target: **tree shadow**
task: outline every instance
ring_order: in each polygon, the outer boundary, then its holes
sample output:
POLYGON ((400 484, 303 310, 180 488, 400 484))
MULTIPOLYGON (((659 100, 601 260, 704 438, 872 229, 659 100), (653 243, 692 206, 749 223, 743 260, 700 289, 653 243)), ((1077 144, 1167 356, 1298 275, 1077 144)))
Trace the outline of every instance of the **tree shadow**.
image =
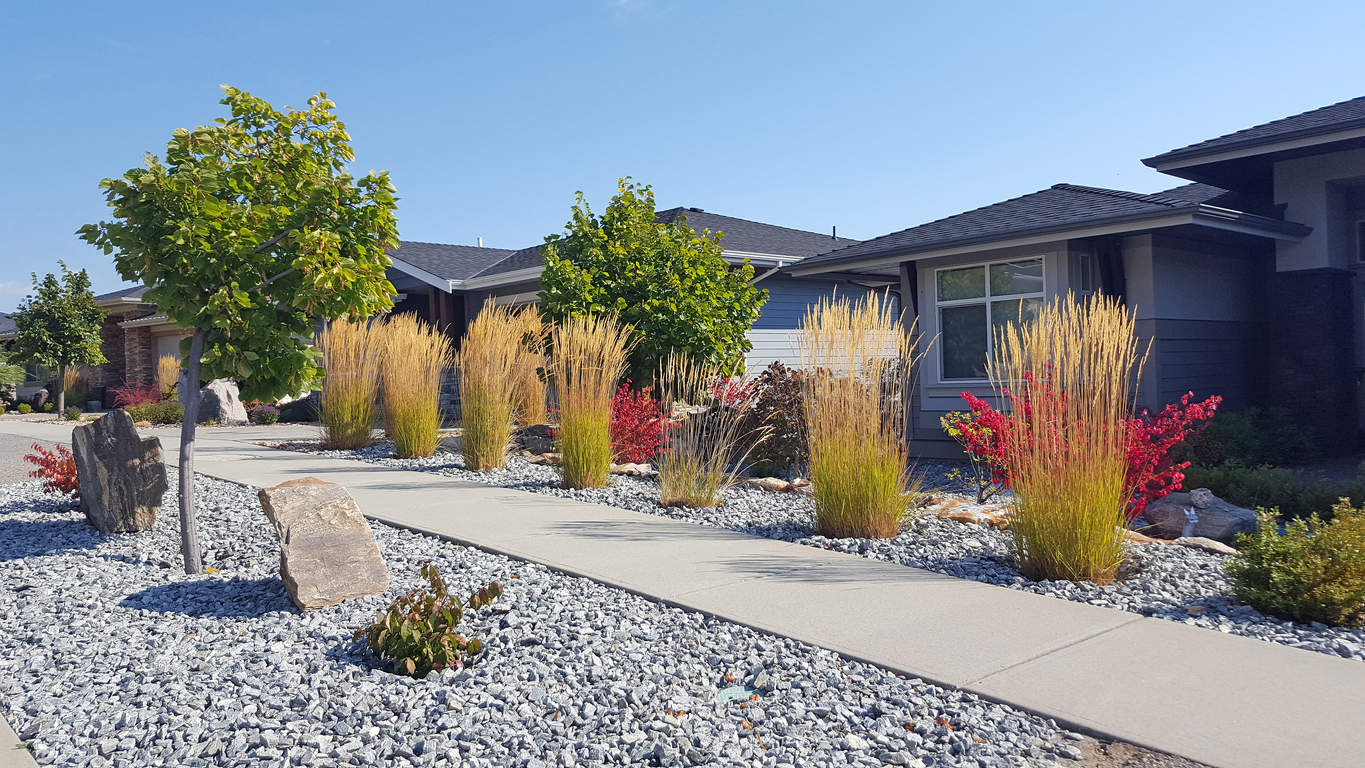
POLYGON ((106 538, 82 519, 56 519, 35 521, 0 519, 0 561, 12 561, 29 557, 51 555, 90 550, 100 545, 106 538))
POLYGON ((195 579, 154 586, 130 595, 120 602, 120 606, 129 609, 181 614, 198 617, 231 618, 253 618, 276 612, 300 613, 289 597, 282 582, 276 577, 245 579, 235 577, 230 579, 195 579))

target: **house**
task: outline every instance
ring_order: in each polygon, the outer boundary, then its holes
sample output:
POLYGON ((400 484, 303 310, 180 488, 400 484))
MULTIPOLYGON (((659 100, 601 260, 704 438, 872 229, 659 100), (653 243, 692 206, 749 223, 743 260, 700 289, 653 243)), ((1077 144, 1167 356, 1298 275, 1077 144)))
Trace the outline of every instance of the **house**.
POLYGON ((1192 390, 1196 396, 1223 395, 1226 407, 1267 406, 1289 408, 1327 453, 1344 453, 1359 446, 1365 334, 1365 98, 1359 98, 1194 144, 1142 160, 1147 166, 1188 182, 1154 195, 1064 184, 831 251, 790 267, 792 276, 857 275, 899 280, 907 314, 917 319, 924 338, 937 338, 922 367, 914 407, 914 436, 924 457, 961 455, 938 425, 943 413, 964 408, 960 393, 991 394, 984 372, 994 325, 1027 317, 1039 303, 1069 292, 1117 295, 1135 312, 1140 336, 1152 346, 1138 389, 1139 405, 1154 410, 1192 390))
MULTIPOLYGON (((898 281, 877 276, 830 273, 816 278, 798 278, 781 271, 830 249, 856 244, 854 240, 718 215, 695 208, 675 208, 658 213, 661 224, 683 219, 697 231, 722 232, 723 257, 736 266, 747 260, 756 267, 754 282, 769 290, 769 299, 749 335, 754 347, 747 361, 755 369, 776 360, 795 362, 795 331, 808 306, 822 297, 874 290, 900 291, 898 281)), ((489 297, 499 304, 530 304, 538 301, 539 278, 544 262, 539 246, 516 250, 404 241, 390 253, 392 265, 386 272, 396 291, 394 313, 412 312, 458 340, 489 297)), ((95 302, 109 314, 101 329, 102 350, 109 361, 93 370, 91 387, 104 389, 105 406, 113 405, 108 390, 126 383, 153 384, 158 357, 179 354, 179 344, 188 334, 142 299, 147 287, 136 286, 97 296, 95 302)), ((36 391, 43 384, 37 381, 29 388, 36 391)), ((6 337, 0 327, 0 343, 6 337)))

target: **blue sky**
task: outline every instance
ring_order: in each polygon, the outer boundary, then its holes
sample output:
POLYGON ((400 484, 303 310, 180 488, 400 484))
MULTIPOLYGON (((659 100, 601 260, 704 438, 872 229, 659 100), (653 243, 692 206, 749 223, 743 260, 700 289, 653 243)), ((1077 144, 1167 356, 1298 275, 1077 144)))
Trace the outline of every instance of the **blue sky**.
POLYGON ((90 271, 98 292, 121 287, 109 259, 73 236, 78 226, 107 217, 97 181, 138 165, 144 152, 161 153, 173 129, 204 124, 221 115, 219 83, 232 84, 280 104, 300 105, 320 89, 331 95, 355 142, 356 170, 389 169, 399 192, 403 239, 520 248, 562 229, 577 189, 599 210, 624 174, 654 186, 661 208, 683 205, 784 226, 868 238, 1063 182, 1151 192, 1177 184, 1143 167, 1139 158, 1365 93, 1365 3, 1198 3, 686 2, 667 0, 462 3, 28 3, 0 0, 0 155, 8 180, 0 189, 0 310, 10 311, 30 288, 29 271, 54 271, 57 259, 90 271))

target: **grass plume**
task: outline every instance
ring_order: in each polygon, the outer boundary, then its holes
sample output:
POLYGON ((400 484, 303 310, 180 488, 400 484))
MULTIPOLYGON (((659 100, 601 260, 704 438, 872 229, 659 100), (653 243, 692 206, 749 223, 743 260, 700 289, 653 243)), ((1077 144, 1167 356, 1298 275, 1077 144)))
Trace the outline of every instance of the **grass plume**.
POLYGON ((431 457, 438 445, 442 418, 439 403, 443 375, 454 362, 454 355, 450 338, 414 314, 404 313, 389 317, 383 324, 380 336, 383 362, 380 384, 383 395, 384 426, 387 437, 393 442, 395 455, 401 458, 431 457))
POLYGON ((376 323, 338 319, 327 324, 318 334, 316 343, 323 356, 322 364, 325 374, 322 383, 318 416, 323 428, 323 446, 330 450, 353 450, 369 445, 376 416, 376 394, 380 373, 380 359, 376 323))
POLYGON ((1018 569, 1030 579, 1081 580, 1110 584, 1125 556, 1123 531, 1128 503, 1124 425, 1130 406, 1130 383, 1136 380, 1146 356, 1138 353, 1134 315, 1113 298, 1096 296, 1080 301, 1071 296, 1055 299, 1039 311, 1035 322, 997 329, 989 376, 1003 402, 1011 403, 1011 427, 1003 438, 1016 509, 1011 521, 1018 569))
POLYGON ((513 313, 511 318, 520 341, 519 354, 511 376, 515 418, 519 423, 527 425, 545 424, 547 420, 547 387, 542 377, 546 364, 545 352, 546 328, 537 307, 528 305, 513 313))
POLYGON ((507 306, 497 306, 491 297, 468 327, 457 355, 459 369, 463 435, 462 452, 467 468, 486 471, 505 467, 507 447, 512 438, 517 394, 516 379, 524 357, 522 339, 524 324, 523 313, 515 313, 507 306))
POLYGON ((614 317, 567 317, 551 331, 550 373, 558 403, 560 423, 556 435, 562 461, 563 485, 567 488, 597 488, 606 486, 612 455, 610 426, 615 389, 625 371, 629 347, 629 328, 618 323, 614 317))
POLYGON ((664 450, 658 462, 661 499, 661 506, 712 507, 720 503, 724 489, 731 483, 746 461, 748 450, 736 457, 737 446, 747 437, 753 446, 763 435, 749 436, 745 424, 749 399, 727 406, 715 401, 710 388, 720 377, 719 367, 674 351, 666 359, 659 373, 658 380, 665 415, 678 418, 664 431, 664 450))
POLYGON ((810 308, 802 321, 800 334, 803 386, 817 527, 821 535, 833 538, 852 537, 881 538, 897 536, 919 482, 910 472, 906 418, 916 357, 912 341, 892 309, 889 298, 872 293, 854 303, 846 298, 825 299, 810 308))
POLYGON ((181 369, 179 356, 174 355, 161 355, 158 360, 155 378, 156 386, 163 400, 175 399, 181 369))

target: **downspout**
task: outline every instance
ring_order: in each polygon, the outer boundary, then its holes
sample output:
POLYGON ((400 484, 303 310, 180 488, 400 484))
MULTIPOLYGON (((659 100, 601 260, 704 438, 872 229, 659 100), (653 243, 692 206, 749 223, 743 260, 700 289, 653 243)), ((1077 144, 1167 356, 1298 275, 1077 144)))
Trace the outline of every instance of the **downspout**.
POLYGON ((747 284, 751 286, 754 285, 778 272, 784 265, 780 260, 775 266, 762 274, 752 279, 747 284))

